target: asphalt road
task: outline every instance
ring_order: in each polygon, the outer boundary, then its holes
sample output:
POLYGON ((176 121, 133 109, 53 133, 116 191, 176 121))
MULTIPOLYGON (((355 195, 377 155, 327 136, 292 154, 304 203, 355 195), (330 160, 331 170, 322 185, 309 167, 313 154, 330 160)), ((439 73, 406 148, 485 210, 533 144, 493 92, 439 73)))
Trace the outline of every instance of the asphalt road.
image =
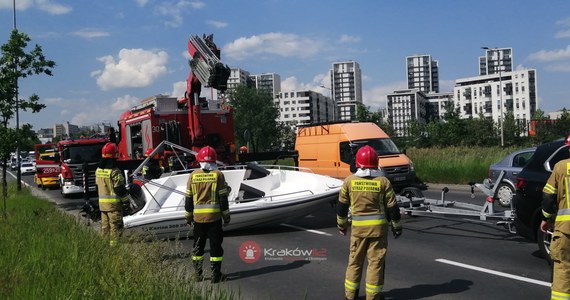
MULTIPOLYGON (((404 234, 397 240, 390 236, 389 241, 384 291, 387 299, 548 299, 550 294, 549 284, 551 275, 550 266, 539 256, 537 246, 492 223, 475 224, 460 218, 447 219, 403 216, 404 234)), ((325 205, 321 211, 291 223, 265 228, 227 233, 224 242, 224 257, 223 270, 228 276, 228 281, 221 284, 245 299, 342 299, 344 276, 347 261, 349 237, 339 235, 336 229, 334 208, 325 205)), ((38 191, 37 193, 49 198, 61 208, 77 216, 83 203, 83 198, 65 199, 61 197, 59 190, 38 191)), ((472 199, 468 188, 454 186, 446 196, 446 200, 483 204, 484 194, 477 192, 472 199)), ((423 193, 428 198, 435 199, 440 197, 442 185, 434 185, 423 193)), ((192 240, 182 240, 182 251, 190 253, 192 240)), ((23 180, 32 184, 33 176, 24 176, 23 180)), ((364 288, 359 294, 364 300, 364 288)))

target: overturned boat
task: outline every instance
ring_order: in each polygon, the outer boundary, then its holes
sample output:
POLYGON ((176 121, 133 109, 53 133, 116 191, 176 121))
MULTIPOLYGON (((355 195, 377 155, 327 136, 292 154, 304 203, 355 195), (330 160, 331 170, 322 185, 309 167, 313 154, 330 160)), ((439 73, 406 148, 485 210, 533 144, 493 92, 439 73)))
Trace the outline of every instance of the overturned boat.
MULTIPOLYGON (((327 206, 327 203, 336 201, 343 181, 331 177, 315 174, 308 169, 285 166, 266 166, 253 163, 228 167, 221 169, 231 190, 228 198, 231 215, 231 222, 224 227, 224 231, 244 229, 288 222, 294 219, 306 216, 327 206)), ((164 238, 186 237, 191 229, 185 222, 185 193, 191 170, 186 170, 146 182, 141 187, 136 200, 139 204, 139 210, 133 214, 123 218, 124 226, 126 233, 134 233, 147 234, 164 238)))

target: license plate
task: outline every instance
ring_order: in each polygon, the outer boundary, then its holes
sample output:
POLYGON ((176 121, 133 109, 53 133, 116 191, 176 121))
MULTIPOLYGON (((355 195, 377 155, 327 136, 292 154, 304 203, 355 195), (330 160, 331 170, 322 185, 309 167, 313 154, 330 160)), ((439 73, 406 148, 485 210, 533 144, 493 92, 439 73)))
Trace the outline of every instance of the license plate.
POLYGON ((405 181, 406 179, 406 177, 396 177, 395 176, 394 181, 405 181))

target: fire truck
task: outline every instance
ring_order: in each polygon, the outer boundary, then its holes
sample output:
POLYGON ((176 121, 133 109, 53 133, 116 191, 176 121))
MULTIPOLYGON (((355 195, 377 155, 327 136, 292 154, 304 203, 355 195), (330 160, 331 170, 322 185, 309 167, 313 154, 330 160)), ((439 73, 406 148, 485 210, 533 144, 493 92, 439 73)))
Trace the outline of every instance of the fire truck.
POLYGON ((66 198, 72 194, 84 193, 86 188, 88 192, 96 191, 95 174, 96 169, 101 158, 101 153, 103 146, 110 141, 106 138, 83 138, 79 139, 62 140, 57 143, 57 148, 60 158, 59 162, 60 166, 59 183, 61 187, 61 194, 66 198), (83 181, 86 176, 88 179, 86 183, 83 181))
MULTIPOLYGON (((187 79, 187 87, 184 96, 179 99, 162 95, 151 96, 122 114, 118 122, 119 133, 117 139, 119 155, 119 162, 123 162, 140 160, 148 149, 157 147, 162 141, 168 141, 197 152, 202 147, 206 145, 214 147, 218 154, 218 160, 228 163, 235 161, 234 119, 231 107, 224 101, 208 101, 200 96, 202 86, 215 89, 223 93, 227 88, 227 81, 230 75, 230 68, 222 64, 220 60, 220 49, 213 43, 213 35, 200 37, 196 36, 191 36, 188 43, 188 50, 191 58, 190 62, 191 70, 187 79)), ((161 153, 161 159, 166 159, 169 153, 161 153)))
POLYGON ((37 186, 43 189, 59 186, 60 163, 59 154, 58 155, 56 144, 52 143, 46 144, 38 144, 34 145, 35 150, 36 168, 36 172, 34 176, 34 181, 37 186))

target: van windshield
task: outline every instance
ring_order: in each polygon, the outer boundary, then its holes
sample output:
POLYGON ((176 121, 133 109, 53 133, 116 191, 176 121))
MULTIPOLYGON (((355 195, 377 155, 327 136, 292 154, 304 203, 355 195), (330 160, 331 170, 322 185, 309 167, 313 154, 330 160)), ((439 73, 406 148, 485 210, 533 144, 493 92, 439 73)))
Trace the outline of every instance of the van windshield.
POLYGON ((401 154, 401 152, 390 138, 380 138, 376 139, 357 140, 349 142, 340 142, 340 149, 341 161, 348 163, 353 159, 358 149, 363 146, 368 145, 375 149, 376 153, 380 156, 389 155, 401 154))

